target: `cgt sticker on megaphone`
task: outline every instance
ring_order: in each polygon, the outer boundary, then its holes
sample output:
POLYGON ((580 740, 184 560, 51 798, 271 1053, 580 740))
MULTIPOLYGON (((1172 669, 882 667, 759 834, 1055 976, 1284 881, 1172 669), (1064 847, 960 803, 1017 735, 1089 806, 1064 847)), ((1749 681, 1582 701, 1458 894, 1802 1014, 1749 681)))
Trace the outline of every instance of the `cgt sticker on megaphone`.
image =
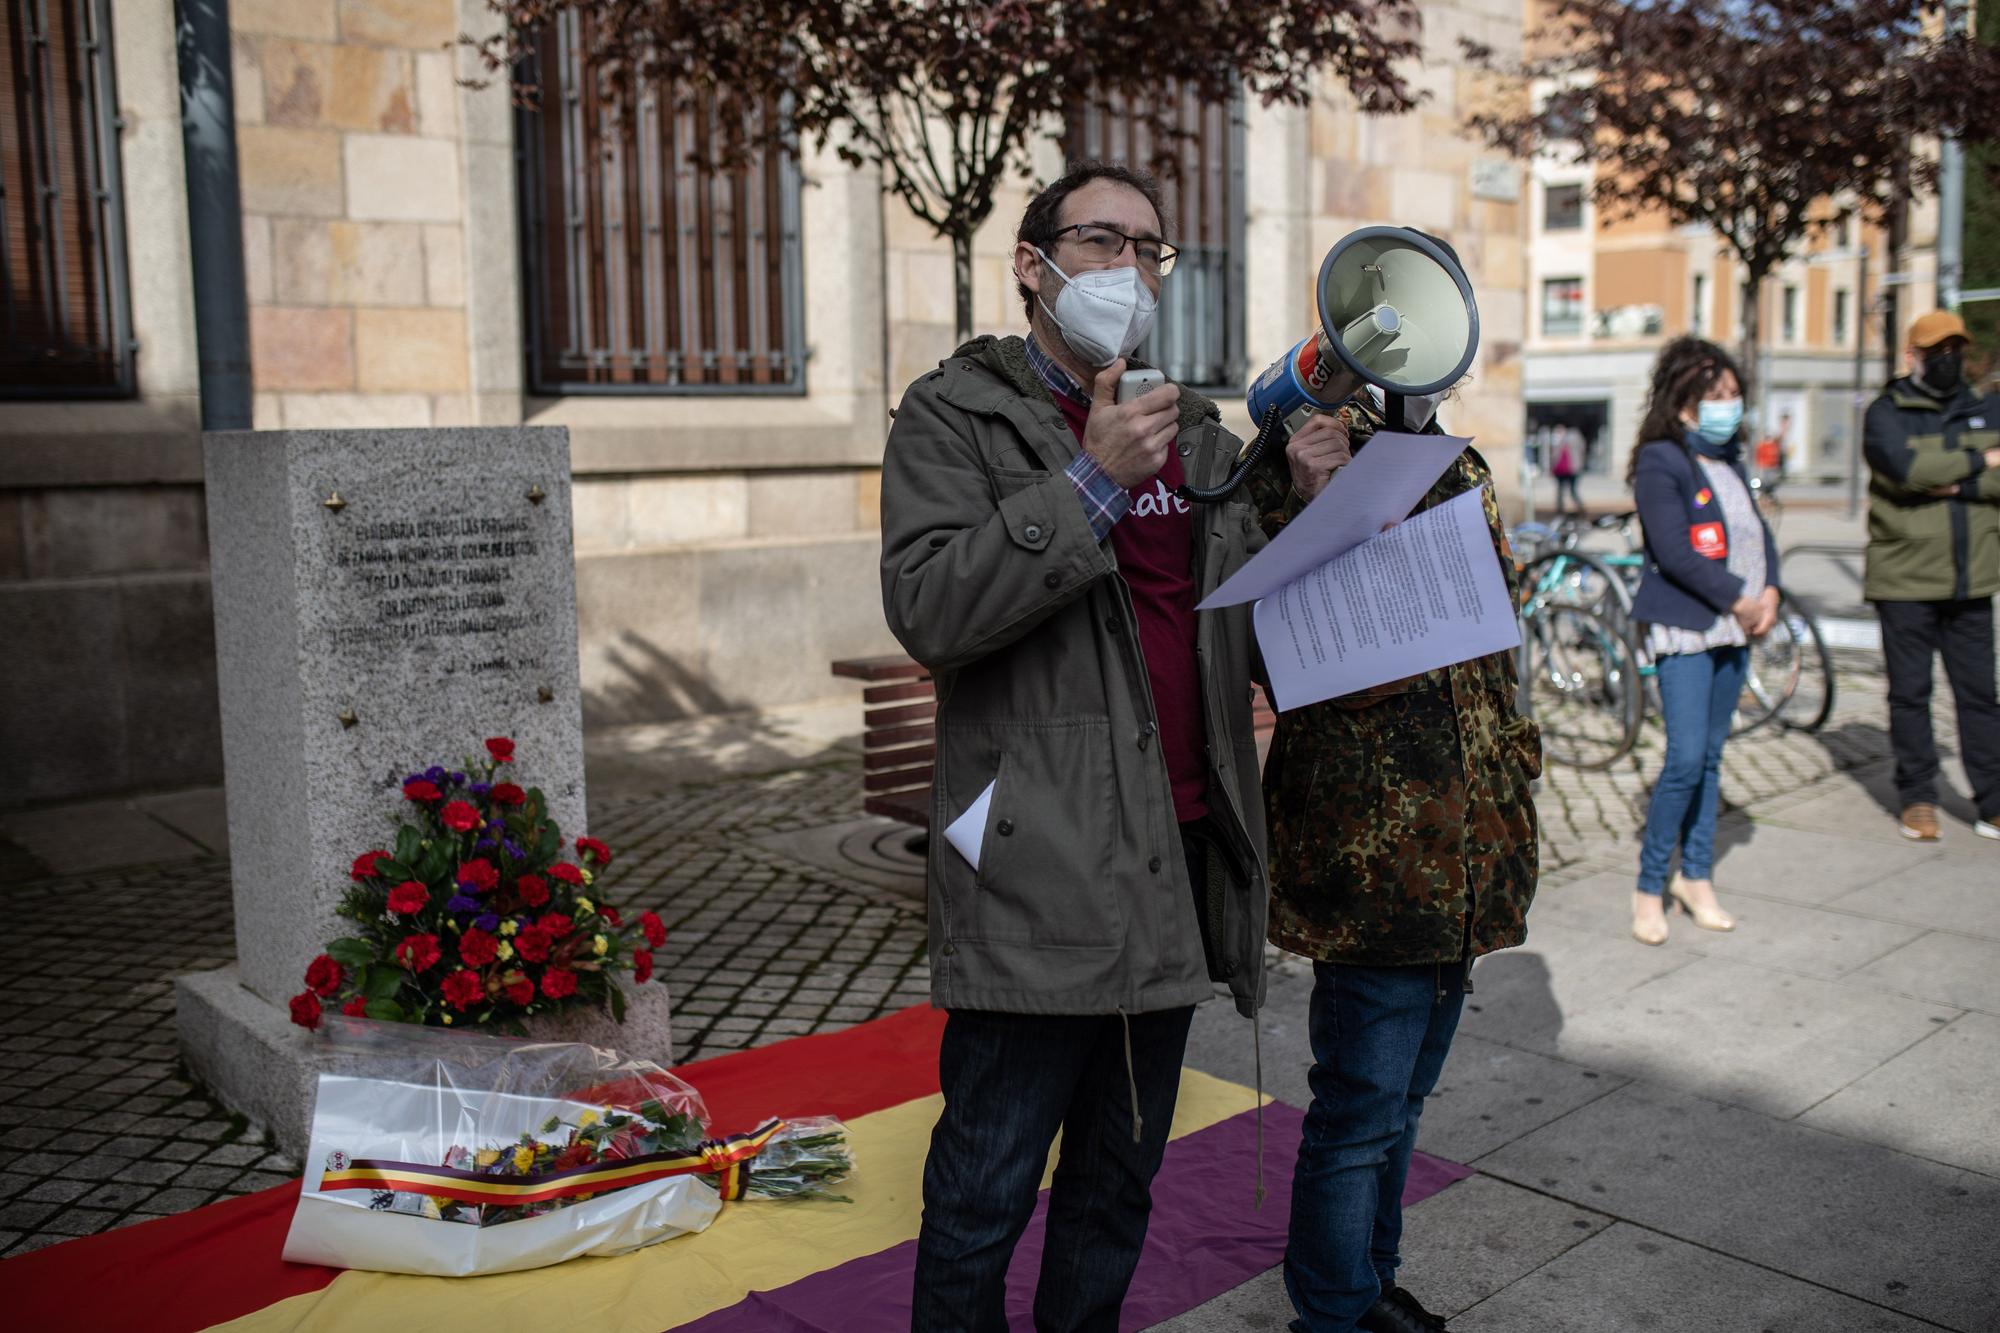
POLYGON ((1275 405, 1279 408, 1281 418, 1294 428, 1298 423, 1294 418, 1308 411, 1332 412, 1346 396, 1330 400, 1326 391, 1341 367, 1324 332, 1316 330, 1270 366, 1249 388, 1247 398, 1252 421, 1261 420, 1265 412, 1275 405))

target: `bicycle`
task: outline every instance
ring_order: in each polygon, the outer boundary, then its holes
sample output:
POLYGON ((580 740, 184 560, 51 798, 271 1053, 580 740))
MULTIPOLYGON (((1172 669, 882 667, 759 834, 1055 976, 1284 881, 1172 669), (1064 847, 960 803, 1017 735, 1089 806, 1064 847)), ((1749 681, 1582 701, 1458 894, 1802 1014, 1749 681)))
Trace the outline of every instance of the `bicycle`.
MULTIPOLYGON (((1647 565, 1633 530, 1636 511, 1595 519, 1594 528, 1621 533, 1627 549, 1621 553, 1591 553, 1576 549, 1579 536, 1574 524, 1523 525, 1511 536, 1526 560, 1522 567, 1523 705, 1534 706, 1533 686, 1552 693, 1551 705, 1572 711, 1587 700, 1607 711, 1594 730, 1576 727, 1549 749, 1556 761, 1584 768, 1607 767, 1634 747, 1649 706, 1658 713, 1657 665, 1631 614, 1631 599, 1647 565), (1550 606, 1583 616, 1552 615, 1550 606), (1576 742, 1566 753, 1566 738, 1576 742)), ((1831 655, 1811 610, 1782 589, 1774 629, 1751 645, 1750 664, 1731 724, 1731 737, 1749 733, 1775 719, 1788 729, 1817 730, 1831 714, 1835 689, 1831 655)))
POLYGON ((1642 688, 1637 675, 1637 658, 1629 635, 1592 609, 1531 596, 1524 597, 1520 613, 1521 636, 1518 708, 1539 725, 1544 753, 1551 761, 1586 770, 1607 768, 1635 747, 1643 718, 1642 688))

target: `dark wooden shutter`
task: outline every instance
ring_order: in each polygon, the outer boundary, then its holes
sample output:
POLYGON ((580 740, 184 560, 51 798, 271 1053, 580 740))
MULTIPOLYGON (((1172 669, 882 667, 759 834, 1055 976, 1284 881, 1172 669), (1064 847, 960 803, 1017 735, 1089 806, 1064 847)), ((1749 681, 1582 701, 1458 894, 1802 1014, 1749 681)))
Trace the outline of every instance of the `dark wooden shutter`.
POLYGON ((1105 160, 1149 170, 1159 174, 1169 214, 1170 239, 1181 250, 1175 269, 1163 282, 1160 311, 1154 331, 1137 355, 1162 367, 1172 379, 1195 386, 1241 389, 1244 369, 1243 330, 1243 153, 1240 103, 1204 102, 1193 90, 1170 87, 1154 103, 1187 138, 1154 136, 1137 106, 1118 95, 1074 104, 1067 111, 1063 147, 1068 161, 1105 160))
POLYGON ((0 393, 13 397, 78 397, 129 393, 132 389, 132 353, 125 274, 109 0, 6 0, 5 38, 0 52, 0 252, 4 252, 4 326, 0 326, 0 393))
POLYGON ((521 114, 519 132, 532 387, 538 392, 802 392, 804 385, 798 170, 790 154, 760 151, 731 163, 726 150, 734 125, 760 128, 782 112, 774 98, 702 95, 690 100, 673 84, 642 84, 622 89, 587 61, 587 32, 577 15, 558 17, 535 59, 540 105, 521 114))

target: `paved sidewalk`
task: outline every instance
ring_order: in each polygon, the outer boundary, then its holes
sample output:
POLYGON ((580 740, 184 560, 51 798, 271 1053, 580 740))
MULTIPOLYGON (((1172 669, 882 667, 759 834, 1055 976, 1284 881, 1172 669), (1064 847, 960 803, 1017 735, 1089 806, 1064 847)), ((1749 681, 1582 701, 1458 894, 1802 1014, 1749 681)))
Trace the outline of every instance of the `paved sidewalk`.
MULTIPOLYGON (((1551 768, 1540 788, 1546 871, 1527 946, 1482 962, 1452 1059, 1420 1144, 1480 1172, 1410 1212, 1405 1280, 1464 1330, 1987 1330, 2000 1321, 2000 847, 1971 837, 1963 773, 1949 762, 1948 841, 1917 848, 1894 834, 1880 675, 1867 656, 1843 656, 1838 709, 1816 736, 1769 729, 1731 743, 1717 882, 1741 929, 1714 936, 1677 917, 1669 945, 1648 950, 1625 933, 1636 833, 1660 750, 1656 728, 1628 762, 1601 775, 1551 768)), ((232 956, 228 871, 220 792, 209 790, 0 816, 0 894, 11 928, 0 937, 0 1253, 16 1253, 268 1186, 296 1171, 183 1077, 174 1043, 170 978, 232 956)), ((921 876, 901 827, 859 818, 858 709, 849 701, 824 709, 591 736, 592 831, 618 849, 613 893, 663 915, 673 934, 662 962, 674 995, 676 1058, 692 1059, 875 1017, 926 996, 921 876)), ((1267 1087, 1303 1105, 1308 967, 1274 951, 1264 1038, 1267 1087)), ((1290 1316, 1274 1272, 1169 1325, 1175 1330, 1283 1328, 1290 1316)), ((1231 1006, 1199 1011, 1190 1063, 1247 1083, 1251 1050, 1231 1006)), ((1937 728, 1947 756, 1954 740, 1945 694, 1937 728)))

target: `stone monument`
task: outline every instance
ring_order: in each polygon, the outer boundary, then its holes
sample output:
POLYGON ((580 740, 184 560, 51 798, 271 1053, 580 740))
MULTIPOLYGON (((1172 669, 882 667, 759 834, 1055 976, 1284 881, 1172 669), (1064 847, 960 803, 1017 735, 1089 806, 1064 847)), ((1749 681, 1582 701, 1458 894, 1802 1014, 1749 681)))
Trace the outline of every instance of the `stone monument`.
MULTIPOLYGON (((567 433, 558 427, 216 433, 205 437, 205 467, 238 963, 178 979, 175 998, 182 1049, 193 1072, 229 1106, 268 1128, 287 1152, 303 1152, 325 1041, 290 1023, 287 1006, 309 961, 344 930, 334 913, 358 853, 388 844, 400 811, 403 775, 438 762, 453 767, 481 754, 484 737, 511 736, 517 744, 514 780, 542 788, 568 842, 586 830, 567 433)), ((634 987, 627 978, 626 1023, 590 1011, 542 1019, 535 1035, 587 1041, 665 1063, 670 1057, 667 991, 658 980, 634 987)))

